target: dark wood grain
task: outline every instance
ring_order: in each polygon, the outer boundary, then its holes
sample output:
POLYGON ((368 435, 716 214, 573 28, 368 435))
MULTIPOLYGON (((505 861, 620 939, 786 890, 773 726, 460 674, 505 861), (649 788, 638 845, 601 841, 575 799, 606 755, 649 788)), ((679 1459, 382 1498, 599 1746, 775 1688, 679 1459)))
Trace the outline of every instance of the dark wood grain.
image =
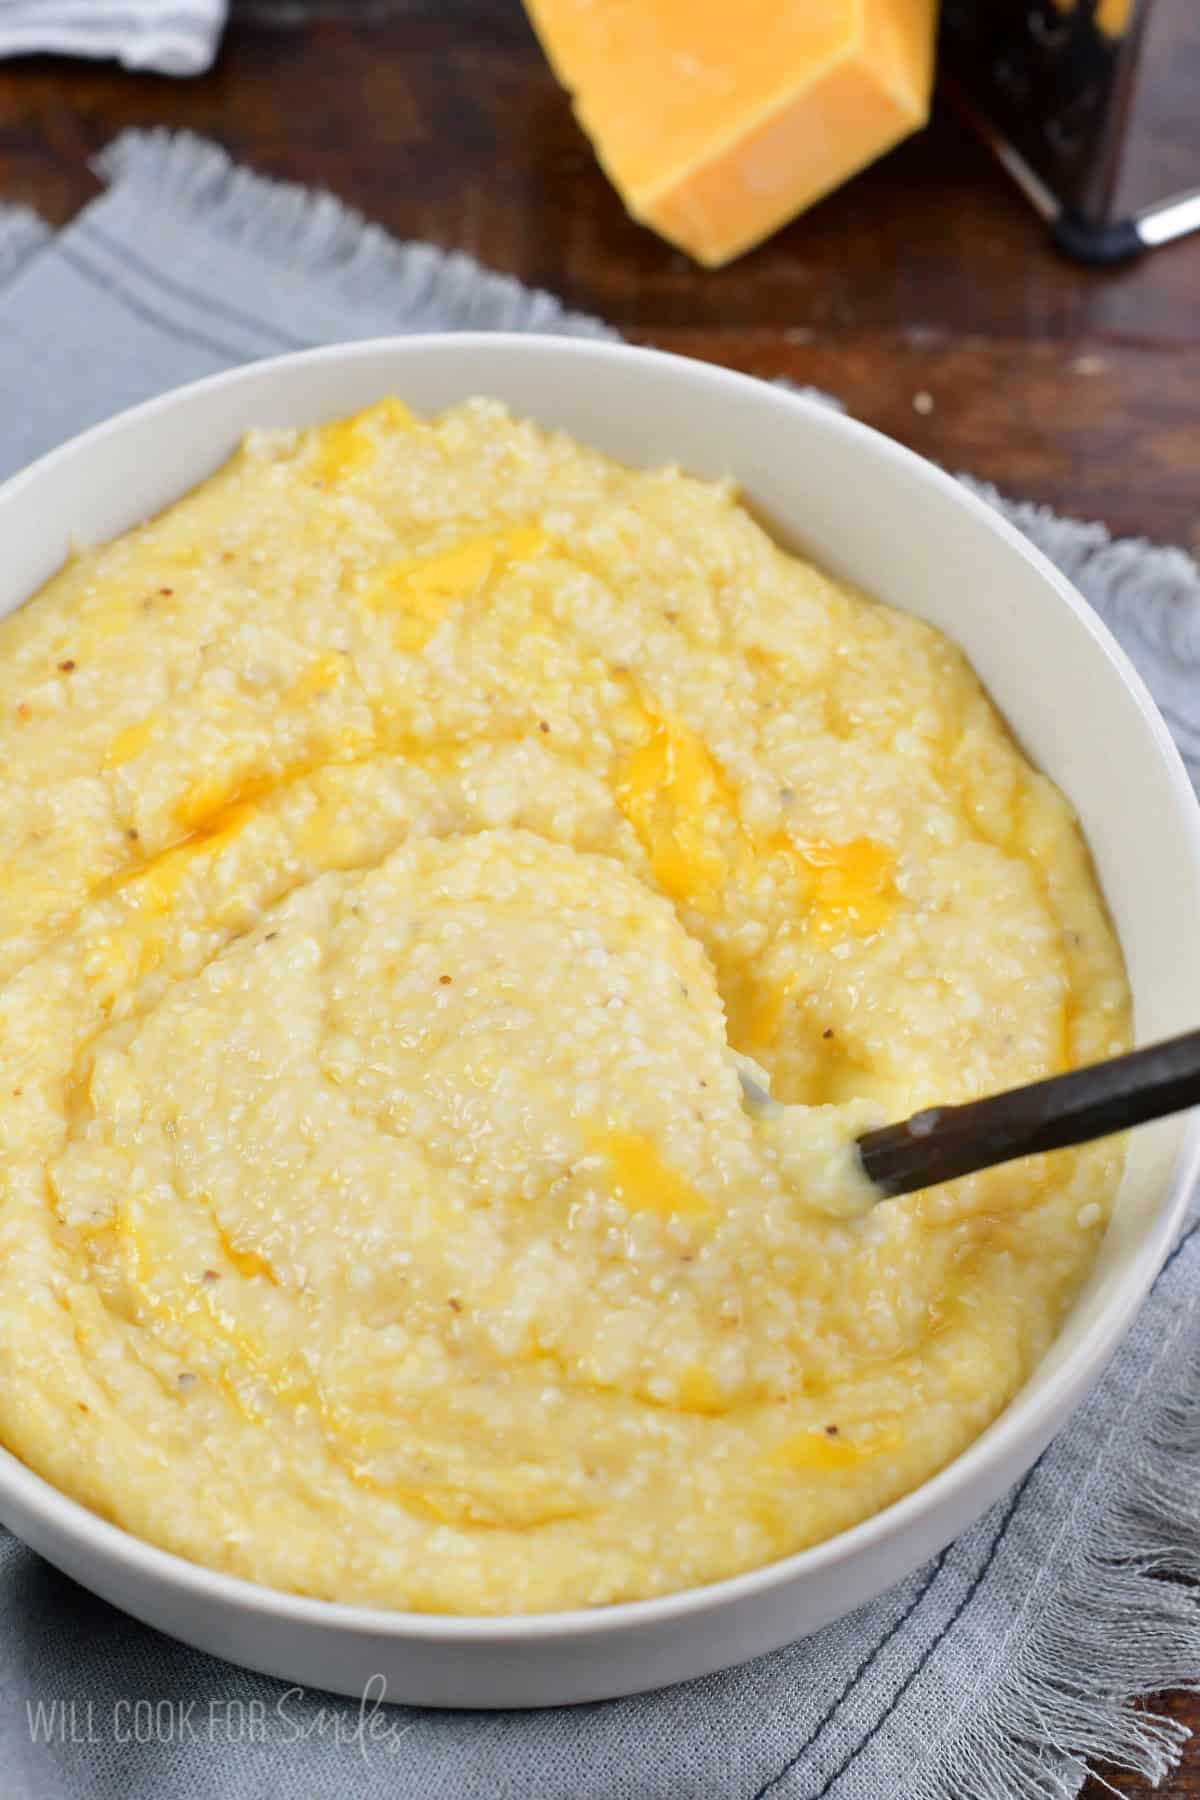
MULTIPOLYGON (((127 125, 187 127, 215 139, 264 172, 330 188, 396 232, 463 249, 607 318, 639 340, 831 390, 855 412, 953 469, 969 469, 1007 490, 1128 532, 1200 548, 1200 239, 1105 276, 1085 273, 1054 258, 1030 215, 966 129, 942 107, 929 130, 731 269, 708 275, 628 220, 597 168, 535 46, 517 0, 234 0, 234 19, 217 69, 190 84, 40 59, 0 66, 0 200, 23 201, 61 222, 96 191, 87 158, 127 125)), ((1122 191, 1144 200, 1167 179, 1200 181, 1200 37, 1194 31, 1173 36, 1137 101, 1138 143, 1122 191)), ((1166 1800, 1200 1800, 1200 1750, 1162 1790, 1166 1800)), ((1200 1727, 1200 1700, 1179 1696, 1168 1702, 1178 1717, 1200 1727)), ((1118 1793, 1143 1793, 1140 1784, 1109 1770, 1118 1793)))

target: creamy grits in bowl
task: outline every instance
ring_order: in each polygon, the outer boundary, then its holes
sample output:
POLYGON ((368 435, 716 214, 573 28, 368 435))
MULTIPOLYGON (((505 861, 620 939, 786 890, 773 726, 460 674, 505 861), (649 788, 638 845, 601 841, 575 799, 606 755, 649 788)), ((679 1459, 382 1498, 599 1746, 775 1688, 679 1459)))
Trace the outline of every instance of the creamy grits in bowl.
POLYGON ((1173 955, 1175 986, 1110 822, 1098 764, 1116 736, 1107 804, 1152 793, 1152 816, 1125 820, 1128 846, 1195 904, 1195 805, 1138 681, 1054 574, 954 484, 857 426, 736 376, 614 347, 483 338, 350 347, 214 379, 79 440, 0 492, 0 529, 19 546, 0 630, 0 1516, 67 1570, 154 1623, 259 1668, 352 1691, 378 1670, 399 1698, 470 1704, 546 1703, 630 1690, 733 1661, 816 1625, 903 1574, 1019 1474, 1097 1373, 1168 1247, 1193 1146, 1178 1121, 873 1205, 852 1144, 870 1126, 1109 1056, 1194 1016, 1200 971, 1173 955), (73 549, 30 524, 63 493, 73 549), (743 1071, 783 1105, 748 1107, 743 1071))

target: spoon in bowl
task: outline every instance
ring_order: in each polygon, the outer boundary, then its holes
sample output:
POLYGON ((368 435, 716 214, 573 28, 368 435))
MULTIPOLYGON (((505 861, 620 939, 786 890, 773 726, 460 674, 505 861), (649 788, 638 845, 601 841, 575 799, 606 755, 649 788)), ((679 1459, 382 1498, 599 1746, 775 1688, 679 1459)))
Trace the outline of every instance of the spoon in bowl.
MULTIPOLYGON (((905 1120, 865 1133, 856 1141, 859 1159, 880 1200, 906 1194, 1027 1155, 1087 1142, 1200 1104, 1200 1031, 1194 1031, 1157 1044, 991 1096, 961 1104, 925 1108, 905 1120)), ((743 1072, 742 1086, 752 1105, 774 1104, 764 1088, 743 1072)))

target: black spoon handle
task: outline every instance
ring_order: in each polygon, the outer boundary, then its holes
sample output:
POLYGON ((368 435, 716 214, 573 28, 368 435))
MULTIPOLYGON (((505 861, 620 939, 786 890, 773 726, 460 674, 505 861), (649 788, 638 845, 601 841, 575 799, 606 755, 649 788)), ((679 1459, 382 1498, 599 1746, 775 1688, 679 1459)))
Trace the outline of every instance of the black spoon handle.
POLYGON ((907 1193, 1027 1155, 1088 1141, 1200 1104, 1200 1030, 1146 1048, 974 1102, 926 1109, 901 1122, 866 1134, 857 1141, 862 1167, 885 1198, 907 1193))

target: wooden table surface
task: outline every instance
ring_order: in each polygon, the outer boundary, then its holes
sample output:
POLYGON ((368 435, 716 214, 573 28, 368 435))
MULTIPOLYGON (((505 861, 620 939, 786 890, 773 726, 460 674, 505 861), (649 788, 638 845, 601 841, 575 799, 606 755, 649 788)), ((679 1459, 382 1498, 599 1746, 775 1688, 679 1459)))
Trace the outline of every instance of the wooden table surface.
MULTIPOLYGON (((757 373, 821 385, 856 413, 953 469, 970 469, 1010 493, 1200 552, 1200 238, 1105 275, 1083 272, 1054 258, 1029 212, 956 116, 940 105, 930 128, 754 254, 717 273, 705 272, 628 220, 597 168, 537 50, 516 0, 233 0, 233 22, 216 70, 191 83, 40 59, 0 66, 0 201, 22 201, 63 222, 96 190, 86 160, 126 125, 186 127, 222 142, 236 156, 271 174, 328 187, 397 233, 464 250, 607 319, 636 339, 757 373)), ((1154 177, 1148 158, 1200 180, 1200 41, 1194 33, 1151 103, 1136 181, 1154 177)), ((1200 1747, 1160 1792, 1174 1800, 1200 1796, 1200 1747)), ((1175 1697, 1174 1714, 1200 1727, 1200 1699, 1175 1697)), ((1118 1793, 1147 1791, 1110 1770, 1118 1793)))

